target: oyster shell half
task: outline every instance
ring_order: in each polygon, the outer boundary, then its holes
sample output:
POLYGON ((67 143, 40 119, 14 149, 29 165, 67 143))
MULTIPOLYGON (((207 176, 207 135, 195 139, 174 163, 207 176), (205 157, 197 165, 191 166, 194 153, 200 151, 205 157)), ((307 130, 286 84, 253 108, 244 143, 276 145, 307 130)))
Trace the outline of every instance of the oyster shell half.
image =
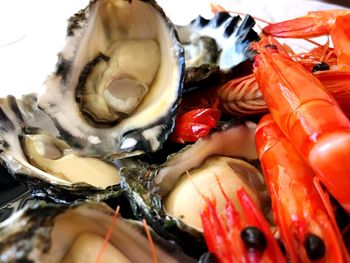
MULTIPOLYGON (((96 262, 97 256, 104 243, 104 239, 113 221, 114 211, 102 203, 87 203, 70 207, 54 205, 39 206, 18 212, 4 222, 0 224, 0 261, 5 263, 9 262, 66 263, 96 262)), ((118 218, 106 247, 99 262, 126 262, 153 262, 152 255, 144 228, 139 222, 118 218)), ((178 247, 163 240, 151 230, 152 237, 155 243, 155 251, 159 262, 196 262, 184 254, 178 247)))
POLYGON ((249 48, 251 43, 258 40, 259 36, 253 29, 255 21, 250 15, 246 15, 243 19, 239 16, 232 16, 226 12, 219 12, 210 20, 199 16, 187 25, 183 26, 176 26, 178 32, 180 41, 184 47, 185 51, 186 69, 186 74, 185 85, 187 89, 194 86, 213 84, 224 81, 230 78, 236 66, 248 60, 251 56, 249 48))
POLYGON ((160 166, 148 164, 140 161, 120 170, 121 178, 121 186, 127 194, 136 217, 141 218, 145 217, 155 230, 166 238, 173 240, 180 244, 186 252, 196 256, 200 255, 205 249, 203 241, 200 219, 200 212, 204 208, 205 202, 199 192, 210 197, 211 193, 216 194, 218 207, 224 208, 225 199, 221 197, 221 193, 215 177, 217 175, 229 197, 235 199, 237 187, 244 187, 263 208, 268 197, 262 175, 255 167, 245 161, 234 158, 239 157, 249 160, 257 159, 254 140, 255 124, 249 123, 248 125, 243 124, 228 125, 206 137, 199 140, 194 144, 186 147, 179 152, 170 156, 166 162, 160 166), (187 177, 187 171, 191 177, 187 177))
POLYGON ((68 202, 75 201, 79 199, 86 199, 101 200, 119 195, 120 191, 119 182, 119 173, 115 166, 107 162, 97 158, 85 157, 81 157, 74 154, 70 146, 65 143, 59 136, 58 132, 50 118, 37 107, 36 99, 36 95, 26 95, 18 100, 11 96, 0 99, 0 111, 1 119, 0 138, 1 142, 0 147, 1 152, 0 157, 9 171, 20 181, 33 189, 34 194, 41 197, 45 196, 57 202, 68 202))
POLYGON ((65 141, 81 155, 107 157, 113 155, 119 158, 159 150, 173 128, 176 110, 182 90, 184 74, 184 53, 172 24, 154 0, 143 1, 137 0, 128 1, 120 0, 99 0, 90 2, 89 6, 70 19, 68 30, 68 41, 63 51, 60 53, 56 71, 50 76, 46 83, 46 92, 39 97, 39 105, 52 118, 65 141))

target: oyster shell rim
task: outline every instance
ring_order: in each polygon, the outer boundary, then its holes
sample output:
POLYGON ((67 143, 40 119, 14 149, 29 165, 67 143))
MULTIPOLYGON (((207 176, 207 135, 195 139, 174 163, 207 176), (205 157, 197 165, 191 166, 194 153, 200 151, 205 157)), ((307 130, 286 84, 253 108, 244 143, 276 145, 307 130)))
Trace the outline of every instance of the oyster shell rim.
MULTIPOLYGON (((110 133, 115 136, 114 149, 105 149, 96 151, 97 145, 90 142, 86 134, 92 131, 82 131, 80 126, 76 128, 85 133, 78 136, 73 134, 58 118, 52 113, 58 110, 52 109, 52 105, 58 105, 44 99, 49 89, 39 96, 39 107, 49 115, 65 141, 81 155, 97 157, 112 160, 118 158, 118 159, 141 154, 147 152, 153 152, 161 148, 163 143, 167 140, 174 127, 177 108, 181 98, 185 73, 185 68, 184 51, 178 39, 178 35, 173 24, 155 0, 131 0, 127 2, 139 1, 150 5, 162 19, 168 31, 169 38, 172 44, 171 55, 176 61, 177 74, 176 95, 167 111, 162 113, 162 116, 143 127, 135 128, 128 130, 122 130, 118 135, 116 131, 110 133), (158 133, 149 137, 150 133, 158 133)), ((78 30, 83 30, 89 18, 90 9, 94 8, 100 0, 92 0, 87 7, 81 10, 71 18, 67 29, 68 37, 74 37, 80 33, 78 30)), ((50 82, 66 82, 67 73, 74 62, 74 55, 68 60, 62 52, 58 56, 58 61, 54 73, 47 81, 47 85, 55 85, 50 82)), ((102 138, 95 134, 89 134, 99 140, 99 144, 107 137, 101 134, 102 138)), ((75 39, 68 39, 66 46, 71 42, 75 42, 75 39)), ((61 115, 65 115, 62 110, 61 115)), ((82 39, 78 37, 79 41, 82 39)))
MULTIPOLYGON (((50 199, 56 203, 68 204, 85 200, 104 200, 120 196, 121 192, 120 184, 111 185, 104 188, 94 186, 85 182, 72 183, 54 176, 29 163, 23 152, 23 157, 27 165, 25 165, 10 152, 11 148, 15 147, 15 151, 19 147, 23 150, 21 143, 21 137, 26 135, 26 133, 34 134, 42 130, 39 128, 28 126, 23 106, 32 107, 30 112, 25 113, 35 115, 36 113, 45 114, 35 107, 38 105, 30 103, 36 103, 36 94, 23 95, 22 99, 17 99, 11 95, 0 99, 0 110, 4 123, 0 131, 0 162, 7 170, 12 177, 26 186, 31 190, 33 197, 50 199), (11 146, 11 142, 6 140, 6 132, 11 132, 17 134, 11 140, 17 140, 15 145, 11 146), (44 175, 50 175, 51 178, 44 177, 44 175)), ((50 131, 44 131, 44 133, 51 134, 50 131)), ((44 121, 51 120, 48 118, 44 121)))
MULTIPOLYGON (((88 202, 84 203, 80 203, 69 206, 54 204, 42 204, 38 203, 31 207, 29 206, 21 209, 12 215, 11 217, 0 223, 0 258, 1 262, 10 262, 19 260, 29 260, 31 263, 30 254, 34 249, 38 249, 40 253, 45 253, 49 252, 52 246, 52 241, 51 237, 56 220, 63 220, 62 216, 67 216, 68 213, 76 213, 80 216, 87 216, 91 212, 96 212, 101 213, 112 221, 115 213, 107 204, 99 202, 88 202), (20 231, 24 226, 28 230, 20 231), (3 251, 9 251, 4 254, 3 251), (16 253, 12 253, 15 249, 16 253)), ((195 262, 195 260, 184 254, 180 247, 164 239, 151 229, 149 229, 153 240, 158 249, 158 257, 162 253, 169 257, 180 260, 179 262, 195 262)), ((148 239, 141 222, 123 218, 117 219, 123 221, 118 223, 128 224, 130 229, 143 236, 148 245, 148 239)), ((98 226, 107 231, 110 226, 109 224, 104 226, 98 226)), ((34 252, 33 256, 37 256, 34 252)))

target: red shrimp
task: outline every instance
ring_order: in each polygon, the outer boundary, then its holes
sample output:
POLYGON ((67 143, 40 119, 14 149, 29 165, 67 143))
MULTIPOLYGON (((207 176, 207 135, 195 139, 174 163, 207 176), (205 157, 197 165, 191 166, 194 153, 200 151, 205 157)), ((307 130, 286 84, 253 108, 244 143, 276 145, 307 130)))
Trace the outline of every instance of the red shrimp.
POLYGON ((350 154, 350 122, 335 100, 318 79, 303 67, 273 45, 277 41, 269 37, 254 46, 258 53, 255 57, 254 64, 254 73, 265 101, 275 121, 285 135, 312 169, 329 191, 339 202, 350 215, 350 181, 347 177, 350 169, 347 165, 347 161, 350 154))
POLYGON ((209 198, 205 197, 207 205, 201 214, 203 229, 205 238, 209 251, 215 254, 219 261, 223 263, 247 263, 270 262, 287 262, 281 251, 278 244, 271 234, 269 226, 261 212, 256 206, 245 190, 242 188, 237 191, 237 197, 242 210, 238 212, 233 203, 223 191, 219 181, 220 186, 222 193, 226 199, 226 203, 224 215, 219 215, 216 210, 216 204, 215 199, 210 200, 209 198))
POLYGON ((272 210, 277 224, 279 228, 288 254, 292 262, 311 262, 315 260, 318 262, 345 262, 346 251, 338 228, 329 216, 324 204, 314 184, 314 172, 301 157, 273 120, 272 116, 268 114, 261 119, 256 130, 256 146, 259 157, 272 202, 272 210))
POLYGON ((330 35, 333 43, 335 52, 337 56, 337 63, 338 69, 349 71, 350 69, 350 11, 338 9, 340 10, 329 10, 308 12, 305 16, 277 23, 270 24, 263 28, 263 32, 267 35, 270 35, 276 37, 301 38, 313 37, 325 35, 330 35))

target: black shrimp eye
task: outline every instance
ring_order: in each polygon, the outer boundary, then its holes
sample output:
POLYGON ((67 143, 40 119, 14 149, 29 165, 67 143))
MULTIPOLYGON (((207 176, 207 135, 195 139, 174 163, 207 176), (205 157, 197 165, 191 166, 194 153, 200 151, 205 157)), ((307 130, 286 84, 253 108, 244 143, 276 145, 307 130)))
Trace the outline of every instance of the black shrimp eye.
POLYGON ((309 234, 306 238, 304 242, 304 246, 306 250, 308 257, 311 260, 317 260, 322 259, 325 255, 326 250, 324 242, 321 238, 316 235, 312 234, 309 234))
POLYGON ((210 252, 205 252, 207 253, 202 254, 200 258, 199 259, 198 263, 217 263, 219 262, 215 254, 214 254, 210 252))
POLYGON ((241 235, 240 233, 241 238, 245 245, 248 250, 253 249, 251 250, 262 251, 266 248, 267 242, 266 244, 266 239, 263 233, 258 228, 254 227, 246 227, 246 228, 242 230, 241 235))
POLYGON ((313 67, 312 72, 322 71, 329 70, 330 68, 328 64, 323 62, 321 62, 317 64, 313 67))

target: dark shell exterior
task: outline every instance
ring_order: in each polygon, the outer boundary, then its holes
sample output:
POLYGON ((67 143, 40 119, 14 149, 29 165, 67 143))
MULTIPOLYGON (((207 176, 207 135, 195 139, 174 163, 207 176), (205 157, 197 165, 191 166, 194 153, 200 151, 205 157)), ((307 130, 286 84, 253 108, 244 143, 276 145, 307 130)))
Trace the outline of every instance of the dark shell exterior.
POLYGON ((186 89, 193 87, 204 85, 213 85, 227 81, 236 72, 235 67, 249 60, 253 55, 249 48, 252 42, 259 40, 259 35, 252 29, 255 25, 255 21, 250 15, 246 15, 243 19, 239 16, 232 16, 226 12, 218 12, 213 18, 209 20, 200 16, 195 19, 186 26, 176 26, 179 35, 180 41, 184 46, 188 45, 192 45, 193 41, 192 36, 201 37, 209 37, 215 40, 218 46, 218 53, 216 57, 225 56, 225 65, 221 65, 220 59, 215 62, 214 61, 196 66, 191 66, 187 65, 186 71, 185 84, 186 89))

